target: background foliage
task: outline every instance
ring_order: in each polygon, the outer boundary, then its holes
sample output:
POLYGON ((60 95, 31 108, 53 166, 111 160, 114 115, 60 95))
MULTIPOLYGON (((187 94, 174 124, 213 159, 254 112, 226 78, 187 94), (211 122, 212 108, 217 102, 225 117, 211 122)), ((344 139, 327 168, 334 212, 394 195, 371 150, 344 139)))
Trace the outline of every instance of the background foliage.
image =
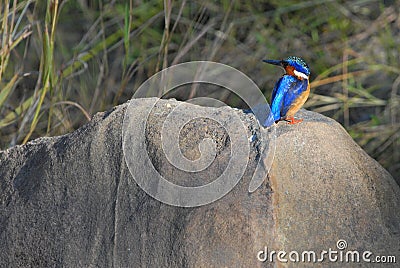
MULTIPOLYGON (((279 59, 293 54, 305 59, 311 67, 312 94, 305 108, 325 114, 341 122, 356 141, 396 177, 400 178, 400 112, 399 105, 400 69, 399 60, 400 30, 399 1, 381 1, 367 0, 345 1, 314 0, 306 1, 184 1, 138 1, 113 1, 57 0, 48 1, 30 0, 17 1, 0 0, 0 148, 4 149, 37 137, 59 135, 72 131, 88 121, 93 114, 128 100, 143 81, 159 70, 177 63, 193 60, 209 60, 224 63, 241 70, 256 82, 269 98, 272 87, 283 71, 260 62, 265 58, 279 59)), ((232 106, 243 107, 239 99, 220 89, 213 95, 232 106)), ((183 99, 201 95, 200 91, 181 91, 174 97, 183 99)))

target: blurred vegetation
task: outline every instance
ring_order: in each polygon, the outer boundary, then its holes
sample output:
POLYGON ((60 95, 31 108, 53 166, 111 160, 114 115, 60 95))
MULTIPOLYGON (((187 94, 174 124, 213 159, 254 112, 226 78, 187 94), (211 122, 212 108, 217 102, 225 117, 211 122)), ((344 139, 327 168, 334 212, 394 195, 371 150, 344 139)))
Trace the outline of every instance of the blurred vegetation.
MULTIPOLYGON (((311 67, 312 94, 305 108, 322 113, 339 121, 362 147, 396 177, 400 179, 400 63, 400 30, 399 1, 377 1, 367 0, 345 1, 314 0, 306 1, 197 1, 150 1, 133 0, 121 1, 55 0, 51 1, 27 0, 20 1, 0 0, 0 43, 0 148, 4 149, 41 136, 60 135, 72 131, 87 122, 93 114, 128 100, 143 81, 161 69, 175 64, 192 60, 208 60, 224 63, 243 71, 261 87, 268 99, 275 82, 283 71, 260 62, 266 58, 279 59, 292 55, 303 57, 311 67)), ((220 91, 213 95, 232 106, 243 107, 242 102, 228 92, 220 91)), ((193 91, 175 98, 197 97, 201 92, 193 91)))

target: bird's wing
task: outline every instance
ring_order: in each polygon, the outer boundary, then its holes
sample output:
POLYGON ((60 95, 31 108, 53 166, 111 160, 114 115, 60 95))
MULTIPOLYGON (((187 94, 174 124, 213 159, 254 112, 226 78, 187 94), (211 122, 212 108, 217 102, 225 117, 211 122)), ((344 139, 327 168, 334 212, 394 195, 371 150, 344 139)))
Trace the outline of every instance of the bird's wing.
POLYGON ((281 118, 281 117, 282 112, 286 109, 285 104, 287 98, 286 96, 288 93, 293 91, 292 88, 296 87, 296 83, 298 80, 294 77, 290 75, 284 75, 279 79, 274 88, 272 93, 271 106, 271 110, 273 114, 275 122, 281 118))
POLYGON ((280 84, 283 77, 281 77, 277 82, 274 87, 273 92, 272 90, 271 102, 271 104, 274 100, 276 96, 276 94, 278 90, 280 84))
POLYGON ((283 99, 283 104, 281 112, 282 115, 286 115, 291 106, 300 95, 306 90, 307 90, 308 84, 308 80, 304 79, 305 80, 297 80, 296 78, 292 77, 294 79, 295 83, 291 83, 283 99))

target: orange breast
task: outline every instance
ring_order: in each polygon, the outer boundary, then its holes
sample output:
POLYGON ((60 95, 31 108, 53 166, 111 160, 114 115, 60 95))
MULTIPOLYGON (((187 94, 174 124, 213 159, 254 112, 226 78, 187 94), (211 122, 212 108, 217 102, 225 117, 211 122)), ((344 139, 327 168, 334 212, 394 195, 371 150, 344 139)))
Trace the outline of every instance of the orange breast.
POLYGON ((310 85, 308 82, 308 86, 306 90, 298 96, 298 97, 293 103, 290 107, 286 114, 287 117, 293 117, 297 111, 301 108, 306 101, 309 95, 310 91, 310 85))

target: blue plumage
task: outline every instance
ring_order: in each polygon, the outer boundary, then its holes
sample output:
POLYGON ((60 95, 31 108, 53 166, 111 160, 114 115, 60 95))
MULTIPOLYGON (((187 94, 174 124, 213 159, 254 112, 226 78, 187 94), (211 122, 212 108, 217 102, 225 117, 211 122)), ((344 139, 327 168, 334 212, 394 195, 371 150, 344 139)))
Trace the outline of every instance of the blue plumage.
POLYGON ((293 76, 289 75, 285 75, 279 79, 274 88, 272 95, 272 99, 271 110, 274 116, 275 122, 285 117, 289 109, 300 94, 307 90, 308 82, 309 81, 305 80, 300 81, 293 76))
POLYGON ((307 99, 310 91, 309 80, 310 71, 308 65, 300 58, 291 56, 284 60, 263 60, 265 62, 283 67, 285 69, 285 73, 276 83, 272 93, 271 104, 271 114, 265 121, 264 126, 270 126, 275 122, 281 120, 285 120, 292 124, 298 123, 302 121, 302 119, 298 120, 294 118, 295 113, 300 109, 307 99))

